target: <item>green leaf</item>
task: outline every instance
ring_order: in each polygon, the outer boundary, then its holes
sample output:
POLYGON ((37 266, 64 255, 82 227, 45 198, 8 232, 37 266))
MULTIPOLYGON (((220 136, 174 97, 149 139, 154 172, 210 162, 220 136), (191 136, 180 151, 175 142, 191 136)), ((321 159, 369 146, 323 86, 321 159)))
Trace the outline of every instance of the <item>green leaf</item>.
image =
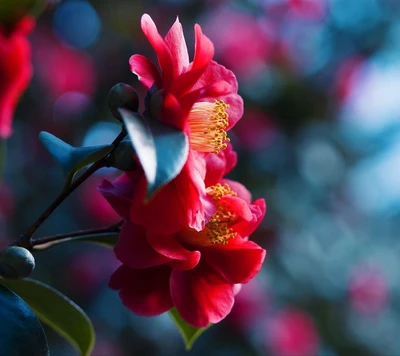
POLYGON ((92 234, 75 237, 65 238, 61 240, 54 241, 39 245, 34 246, 33 250, 45 250, 59 244, 66 242, 88 242, 95 243, 104 247, 113 248, 117 242, 119 237, 119 232, 106 232, 108 233, 92 234))
POLYGON ((190 325, 185 322, 181 317, 176 309, 177 308, 172 308, 169 312, 172 319, 176 325, 184 341, 186 350, 190 350, 198 337, 212 325, 212 324, 204 328, 197 328, 190 325))
POLYGON ((57 137, 47 132, 42 131, 39 135, 40 140, 47 150, 62 166, 66 174, 71 173, 75 173, 86 166, 104 157, 109 154, 113 147, 112 145, 106 145, 83 147, 74 147, 63 141, 57 137))
POLYGON ((119 109, 133 146, 142 165, 147 180, 148 186, 146 199, 149 200, 159 189, 177 176, 180 172, 186 162, 189 148, 188 139, 184 132, 172 127, 150 117, 145 121, 139 113, 130 111, 125 109, 119 109))
POLYGON ((38 319, 34 313, 24 300, 4 286, 0 284, 0 335, 1 355, 14 356, 24 355, 37 356, 45 356, 49 355, 47 340, 42 327, 38 319))
POLYGON ((39 318, 43 322, 49 326, 70 342, 79 350, 81 355, 90 355, 94 345, 95 336, 92 323, 82 309, 69 299, 58 291, 45 284, 35 280, 30 279, 18 280, 0 280, 0 283, 4 285, 16 293, 29 305, 39 318))

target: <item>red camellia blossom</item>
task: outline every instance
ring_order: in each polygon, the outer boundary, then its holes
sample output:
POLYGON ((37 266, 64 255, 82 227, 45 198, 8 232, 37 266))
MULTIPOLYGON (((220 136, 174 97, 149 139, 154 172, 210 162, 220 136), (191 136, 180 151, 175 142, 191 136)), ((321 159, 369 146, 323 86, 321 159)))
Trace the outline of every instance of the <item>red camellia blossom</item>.
POLYGON ((204 183, 205 169, 205 157, 218 153, 221 149, 225 149, 229 140, 226 132, 239 120, 243 112, 243 100, 237 93, 238 85, 233 73, 212 60, 214 53, 213 43, 203 34, 199 25, 195 25, 195 47, 194 60, 190 62, 181 24, 177 19, 163 40, 154 23, 148 14, 142 15, 141 26, 143 31, 157 55, 161 72, 143 55, 133 55, 129 61, 132 72, 136 74, 143 85, 152 90, 146 112, 153 117, 186 133, 189 140, 189 150, 186 163, 178 176, 163 188, 149 204, 143 205, 146 188, 145 176, 142 176, 138 184, 133 205, 137 207, 136 213, 132 215, 132 221, 158 233, 173 233, 187 226, 199 231, 204 229, 205 222, 214 211, 208 211, 211 201, 207 195, 204 183), (170 213, 166 218, 162 212, 167 200, 170 207, 170 213), (154 224, 155 219, 159 220, 159 224, 154 224))
POLYGON ((28 85, 32 74, 30 45, 26 37, 28 33, 34 28, 34 22, 33 18, 26 16, 21 20, 11 29, 0 28, 0 137, 7 138, 11 135, 12 131, 11 125, 14 112, 16 106, 20 95, 24 92, 28 85))
MULTIPOLYGON (((114 208, 125 220, 115 251, 117 258, 124 264, 111 276, 110 287, 120 291, 121 300, 128 308, 137 314, 147 316, 159 315, 175 306, 185 322, 197 327, 203 327, 220 321, 230 312, 234 302, 236 284, 246 283, 258 273, 265 257, 265 250, 256 244, 248 240, 248 236, 257 228, 265 213, 265 202, 262 198, 251 203, 251 196, 247 189, 238 182, 223 179, 217 182, 224 173, 232 167, 232 163, 237 157, 229 150, 207 159, 206 193, 212 202, 214 212, 200 232, 187 226, 172 234, 162 234, 147 230, 129 220, 133 193, 140 178, 141 172, 128 172, 112 183, 105 180, 100 187, 103 194, 114 208)), ((164 207, 164 214, 170 216, 169 207, 164 207)))

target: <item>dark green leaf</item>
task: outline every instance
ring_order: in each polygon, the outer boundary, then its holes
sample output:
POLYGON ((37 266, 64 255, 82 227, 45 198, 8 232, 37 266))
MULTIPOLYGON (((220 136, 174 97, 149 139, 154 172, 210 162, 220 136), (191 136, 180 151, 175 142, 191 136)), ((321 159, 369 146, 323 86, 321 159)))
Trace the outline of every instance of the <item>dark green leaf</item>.
POLYGON ((104 157, 112 150, 113 146, 111 145, 107 145, 83 147, 74 147, 63 141, 57 137, 47 132, 42 131, 39 135, 40 140, 47 150, 61 165, 66 173, 75 173, 86 166, 104 157))
MULTIPOLYGON (((41 321, 45 323, 74 345, 79 350, 81 355, 90 355, 94 344, 95 336, 92 323, 82 309, 61 293, 47 285, 31 279, 19 280, 0 280, 0 283, 4 285, 19 295, 34 311, 41 321)), ((27 352, 26 355, 31 355, 27 352)))
POLYGON ((49 242, 45 244, 37 245, 34 248, 34 250, 44 250, 64 242, 90 242, 98 244, 109 248, 113 248, 117 242, 119 237, 119 232, 109 232, 105 233, 95 234, 81 236, 77 237, 66 238, 61 240, 49 242))
POLYGON ((149 199, 163 186, 176 177, 182 169, 187 159, 189 146, 187 137, 184 132, 151 118, 145 121, 140 114, 123 109, 119 109, 122 116, 131 141, 144 170, 148 184, 147 194, 146 198, 149 199))
POLYGON ((26 303, 17 295, 4 286, 0 284, 0 351, 1 355, 14 356, 26 355, 35 356, 47 356, 49 353, 46 337, 42 327, 37 317, 26 303))
POLYGON ((186 350, 190 350, 192 348, 193 344, 200 335, 212 325, 211 323, 208 327, 202 328, 197 328, 190 325, 185 322, 181 317, 175 307, 169 311, 169 313, 172 319, 176 325, 184 341, 186 350))

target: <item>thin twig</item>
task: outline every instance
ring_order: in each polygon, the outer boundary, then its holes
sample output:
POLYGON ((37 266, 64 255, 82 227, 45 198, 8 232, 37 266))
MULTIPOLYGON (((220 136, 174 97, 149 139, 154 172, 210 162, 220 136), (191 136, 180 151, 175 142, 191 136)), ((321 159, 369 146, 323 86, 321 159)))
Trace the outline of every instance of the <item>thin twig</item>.
POLYGON ((73 232, 59 234, 51 235, 31 240, 30 246, 32 247, 45 244, 52 242, 75 237, 79 237, 89 235, 113 232, 119 232, 122 224, 123 220, 111 226, 100 228, 89 229, 73 231, 73 232))
POLYGON ((32 237, 36 231, 41 225, 62 202, 78 187, 88 178, 95 172, 101 168, 106 166, 107 157, 113 152, 126 135, 124 127, 121 132, 115 139, 112 143, 113 147, 109 154, 101 159, 92 164, 89 168, 70 185, 65 185, 63 189, 59 195, 48 207, 36 220, 20 238, 16 244, 27 248, 31 247, 31 241, 32 237))

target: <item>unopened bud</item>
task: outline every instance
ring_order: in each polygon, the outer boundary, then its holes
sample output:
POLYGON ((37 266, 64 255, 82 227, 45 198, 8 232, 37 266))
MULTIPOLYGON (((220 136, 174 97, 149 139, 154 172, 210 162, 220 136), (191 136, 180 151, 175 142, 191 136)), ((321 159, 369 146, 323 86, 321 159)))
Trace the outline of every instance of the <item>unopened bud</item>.
POLYGON ((35 261, 33 255, 26 249, 22 247, 16 246, 10 246, 1 251, 0 252, 0 276, 6 279, 21 279, 25 278, 29 276, 33 270, 35 266, 35 261))
POLYGON ((108 102, 109 108, 111 112, 115 118, 122 122, 122 118, 117 109, 123 108, 134 112, 138 111, 139 105, 139 99, 136 90, 131 86, 127 84, 123 83, 118 83, 112 87, 109 93, 108 98, 108 102))

